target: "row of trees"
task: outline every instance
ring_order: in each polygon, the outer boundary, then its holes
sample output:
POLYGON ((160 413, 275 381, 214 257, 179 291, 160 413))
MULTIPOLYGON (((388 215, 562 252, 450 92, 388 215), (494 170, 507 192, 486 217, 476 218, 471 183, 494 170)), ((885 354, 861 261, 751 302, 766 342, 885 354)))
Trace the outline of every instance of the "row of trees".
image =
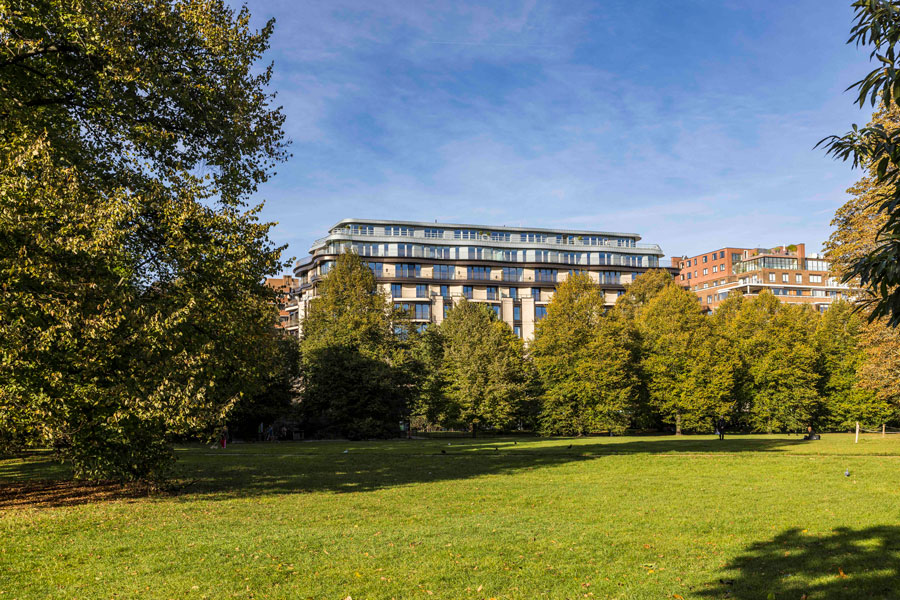
POLYGON ((869 323, 846 302, 835 302, 824 315, 806 306, 782 303, 766 292, 752 299, 734 295, 711 317, 704 315, 694 295, 676 285, 665 271, 652 271, 638 278, 608 311, 602 292, 586 275, 574 275, 558 287, 532 343, 526 346, 486 305, 461 300, 440 324, 417 334, 404 314, 391 308, 368 268, 356 255, 341 256, 322 284, 321 296, 311 303, 301 343, 304 417, 312 428, 334 434, 364 437, 397 433, 397 423, 414 416, 442 426, 478 429, 523 429, 566 435, 668 426, 677 431, 710 431, 716 418, 725 417, 732 426, 755 431, 803 431, 806 427, 847 429, 856 421, 873 427, 897 418, 900 336, 879 322, 869 323))

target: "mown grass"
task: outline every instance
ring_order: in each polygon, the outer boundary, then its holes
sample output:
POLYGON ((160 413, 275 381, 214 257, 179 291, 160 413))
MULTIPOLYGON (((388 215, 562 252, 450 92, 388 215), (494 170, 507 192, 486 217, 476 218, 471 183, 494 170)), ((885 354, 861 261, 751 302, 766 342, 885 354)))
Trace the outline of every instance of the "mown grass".
POLYGON ((234 445, 223 451, 195 445, 178 449, 185 489, 174 495, 133 497, 33 482, 66 474, 44 456, 0 462, 0 548, 0 598, 354 598, 749 598, 896 598, 900 577, 900 438, 872 436, 825 435, 821 442, 803 443, 795 436, 741 436, 720 442, 711 436, 565 439, 502 439, 256 444, 234 445))

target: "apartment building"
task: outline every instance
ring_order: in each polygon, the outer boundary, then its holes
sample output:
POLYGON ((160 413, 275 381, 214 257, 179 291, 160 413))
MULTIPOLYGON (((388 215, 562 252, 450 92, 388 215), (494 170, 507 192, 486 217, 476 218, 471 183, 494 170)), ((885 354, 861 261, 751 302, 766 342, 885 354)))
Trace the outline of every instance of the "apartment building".
POLYGON ((454 304, 462 299, 485 303, 523 339, 533 338, 536 323, 544 316, 557 285, 573 273, 587 273, 604 291, 607 304, 612 305, 628 283, 649 269, 661 267, 662 252, 658 245, 640 243, 638 234, 580 230, 569 230, 443 223, 346 219, 333 226, 326 236, 312 243, 308 256, 297 262, 294 269, 297 285, 294 291, 294 301, 289 307, 288 330, 298 336, 308 302, 316 296, 317 282, 326 275, 340 253, 355 252, 367 262, 382 289, 398 307, 404 308, 423 327, 430 323, 440 323, 454 304))
POLYGON ((281 329, 287 329, 289 325, 292 314, 287 308, 291 301, 293 291, 298 285, 296 278, 291 275, 286 274, 280 277, 267 278, 265 284, 276 291, 279 313, 278 320, 276 323, 276 328, 281 329))
POLYGON ((804 243, 773 248, 750 248, 728 247, 673 261, 680 268, 679 283, 696 293, 704 309, 712 311, 733 291, 740 291, 746 296, 755 296, 766 288, 784 302, 810 304, 820 311, 826 310, 829 304, 838 298, 855 299, 858 290, 829 276, 829 262, 817 254, 806 255, 804 243))

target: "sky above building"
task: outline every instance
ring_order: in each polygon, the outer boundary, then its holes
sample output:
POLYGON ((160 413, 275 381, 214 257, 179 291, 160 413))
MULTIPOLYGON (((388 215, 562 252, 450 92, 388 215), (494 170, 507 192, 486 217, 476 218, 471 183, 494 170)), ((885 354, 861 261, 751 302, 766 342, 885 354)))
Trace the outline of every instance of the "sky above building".
POLYGON ((640 233, 645 242, 660 244, 667 255, 691 255, 723 246, 767 246, 803 242, 814 252, 829 235, 831 218, 859 173, 813 149, 819 139, 868 121, 872 109, 857 109, 845 89, 869 69, 867 52, 845 44, 853 16, 849 0, 753 0, 441 1, 249 0, 256 26, 273 17, 277 20, 269 57, 276 65, 272 84, 284 109, 292 157, 255 197, 267 203, 262 217, 279 222, 271 236, 278 244, 289 244, 288 255, 298 257, 336 221, 348 217, 608 230, 640 233))

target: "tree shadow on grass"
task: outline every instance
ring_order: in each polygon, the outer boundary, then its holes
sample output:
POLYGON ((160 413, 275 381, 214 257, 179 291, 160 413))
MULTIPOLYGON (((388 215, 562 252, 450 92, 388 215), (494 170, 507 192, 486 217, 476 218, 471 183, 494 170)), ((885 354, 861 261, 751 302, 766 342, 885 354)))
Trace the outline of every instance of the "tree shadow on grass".
POLYGON ((583 439, 558 440, 554 446, 534 445, 508 438, 445 442, 339 443, 306 447, 302 444, 287 444, 284 452, 253 453, 252 446, 244 453, 228 456, 227 451, 185 452, 181 464, 184 479, 192 482, 184 491, 194 494, 252 495, 278 493, 303 493, 324 491, 338 493, 370 491, 397 486, 472 478, 602 459, 616 455, 705 456, 736 452, 778 452, 800 442, 786 439, 749 439, 727 444, 706 440, 674 440, 661 438, 645 441, 587 442, 583 439))
MULTIPOLYGON (((370 491, 398 486, 464 479, 601 459, 615 455, 698 456, 750 452, 782 452, 802 442, 798 439, 776 438, 733 438, 725 442, 706 438, 649 437, 641 440, 610 438, 551 439, 549 444, 534 444, 535 439, 509 438, 484 438, 465 440, 413 440, 384 442, 291 443, 234 445, 225 450, 214 450, 204 446, 179 448, 178 477, 173 493, 187 497, 203 496, 212 498, 319 492, 345 493, 370 491)), ((118 496, 111 485, 92 486, 61 482, 59 473, 53 474, 53 461, 37 460, 0 464, 0 509, 30 505, 56 506, 134 496, 135 490, 123 488, 118 496), (42 484, 39 479, 55 479, 42 484), (41 469, 49 470, 42 478, 41 469)))
POLYGON ((810 600, 827 599, 874 598, 883 599, 900 597, 900 526, 878 526, 862 529, 840 528, 829 534, 812 536, 797 529, 786 530, 771 540, 755 544, 727 565, 721 578, 706 589, 696 594, 703 598, 728 598, 740 600, 773 599, 803 599, 810 600))

